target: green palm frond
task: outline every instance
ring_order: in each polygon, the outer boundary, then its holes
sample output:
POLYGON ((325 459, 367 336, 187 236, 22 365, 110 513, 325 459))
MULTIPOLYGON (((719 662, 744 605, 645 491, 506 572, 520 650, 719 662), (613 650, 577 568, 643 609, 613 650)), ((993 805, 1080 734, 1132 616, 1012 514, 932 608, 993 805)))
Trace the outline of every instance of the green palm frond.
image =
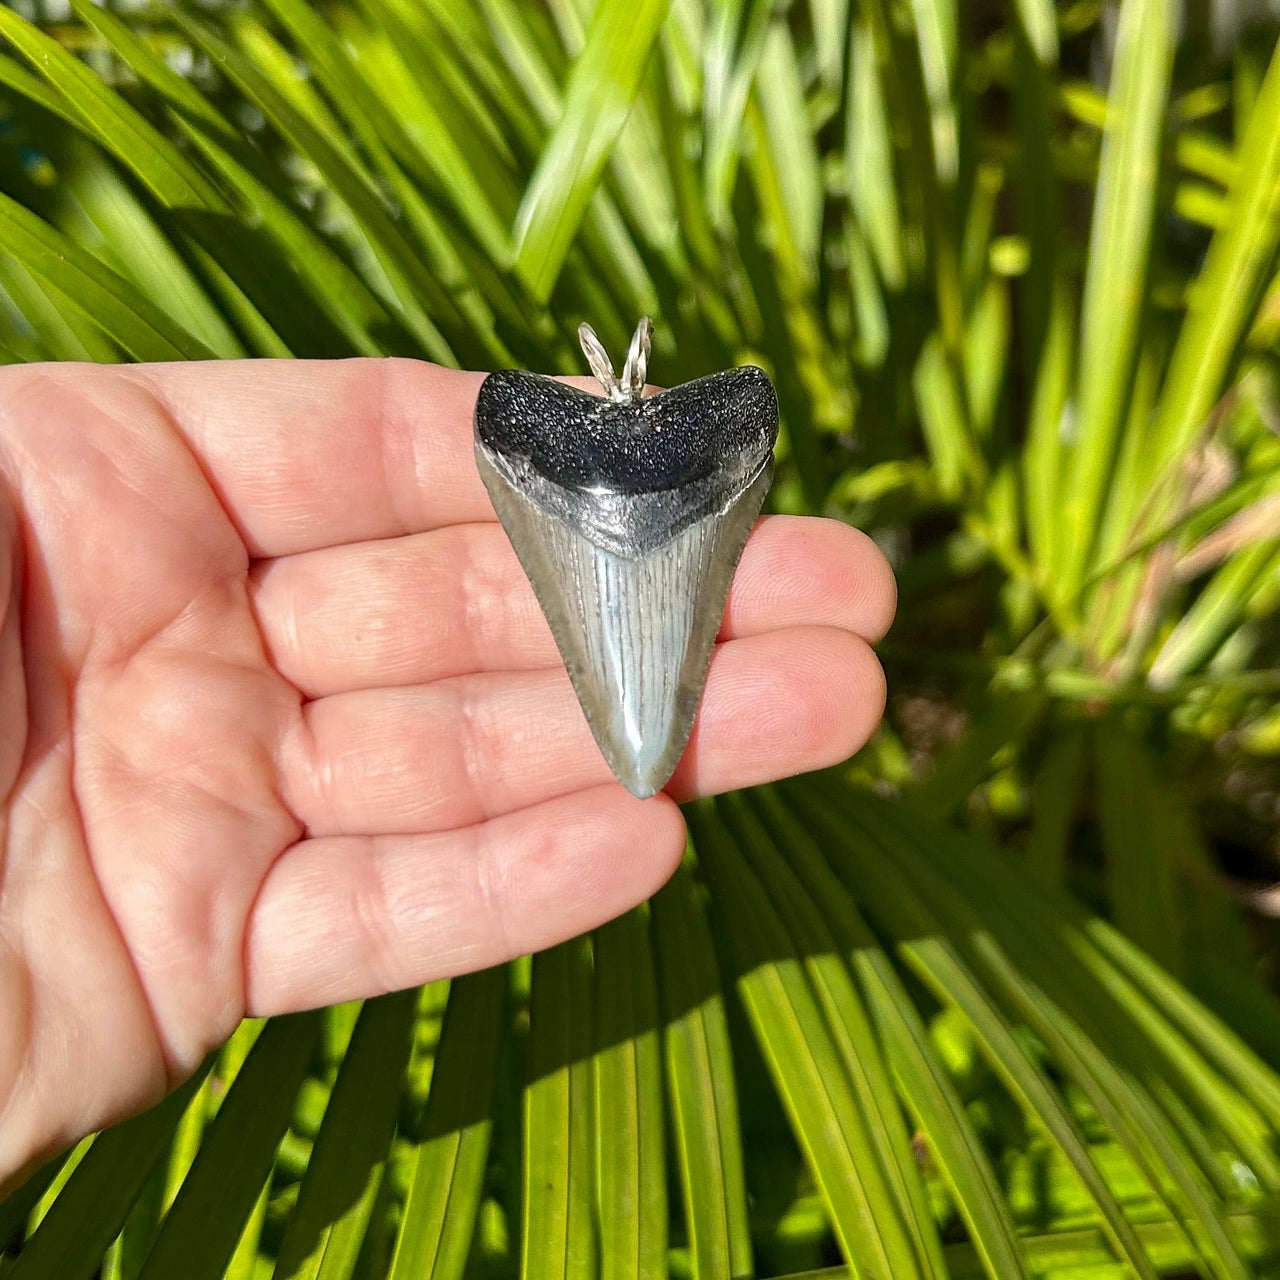
POLYGON ((832 785, 804 783, 699 806, 693 813, 698 859, 648 908, 538 958, 531 973, 493 971, 454 982, 441 1026, 439 989, 388 998, 269 1024, 248 1048, 234 1045, 162 1107, 93 1141, 30 1217, 31 1235, 9 1270, 18 1277, 93 1276, 110 1244, 107 1275, 145 1238, 139 1274, 412 1275, 521 1274, 778 1274, 820 1264, 834 1243, 859 1274, 956 1275, 958 1231, 989 1276, 1042 1274, 1053 1257, 1109 1258, 1146 1277, 1192 1267, 1222 1277, 1254 1274, 1275 1221, 1280 1076, 1201 1003, 1110 926, 1066 900, 1035 893, 1022 869, 969 835, 905 816, 900 806, 832 785), (168 1181, 184 1125, 203 1130, 195 1156, 161 1217, 135 1214, 155 1180, 168 1181), (677 980, 689 965, 659 956, 673 912, 689 952, 704 951, 696 985, 677 980), (249 1231, 258 1263, 236 1269, 249 1231))

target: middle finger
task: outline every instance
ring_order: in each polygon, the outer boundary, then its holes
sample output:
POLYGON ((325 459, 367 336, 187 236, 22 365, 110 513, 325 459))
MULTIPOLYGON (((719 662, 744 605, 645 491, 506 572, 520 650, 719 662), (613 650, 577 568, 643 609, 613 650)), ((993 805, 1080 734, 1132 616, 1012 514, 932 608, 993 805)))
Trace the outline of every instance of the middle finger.
MULTIPOLYGON (((258 564, 250 581, 251 599, 268 653, 278 670, 309 699, 359 689, 414 685, 477 672, 532 670, 561 664, 552 636, 504 531, 494 523, 455 526, 412 536, 317 550, 258 564)), ((872 643, 882 636, 892 617, 895 596, 891 571, 879 550, 868 536, 835 520, 774 516, 760 520, 749 538, 731 590, 719 638, 740 638, 786 627, 819 625, 843 628, 872 643)))

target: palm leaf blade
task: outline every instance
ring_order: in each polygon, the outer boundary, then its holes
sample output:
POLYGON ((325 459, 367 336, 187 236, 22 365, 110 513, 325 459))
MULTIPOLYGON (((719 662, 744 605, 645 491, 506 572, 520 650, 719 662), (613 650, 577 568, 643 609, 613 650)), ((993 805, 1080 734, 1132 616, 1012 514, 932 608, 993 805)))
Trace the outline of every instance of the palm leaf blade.
POLYGON ((567 87, 562 115, 544 150, 522 200, 514 228, 515 269, 538 299, 548 299, 612 146, 624 124, 644 67, 667 12, 668 0, 600 0, 586 44, 567 87))

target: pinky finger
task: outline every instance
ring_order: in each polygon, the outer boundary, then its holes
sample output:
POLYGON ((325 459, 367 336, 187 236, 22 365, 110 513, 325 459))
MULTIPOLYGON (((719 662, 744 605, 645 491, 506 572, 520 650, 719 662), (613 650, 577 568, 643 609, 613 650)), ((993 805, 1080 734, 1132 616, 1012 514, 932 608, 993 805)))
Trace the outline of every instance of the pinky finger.
POLYGON ((482 968, 555 944, 615 917, 656 891, 675 869, 685 846, 684 825, 676 805, 664 796, 640 802, 614 784, 579 792, 466 829, 429 835, 315 838, 293 845, 275 862, 260 890, 246 935, 246 989, 249 1014, 263 1016, 368 996, 482 968))

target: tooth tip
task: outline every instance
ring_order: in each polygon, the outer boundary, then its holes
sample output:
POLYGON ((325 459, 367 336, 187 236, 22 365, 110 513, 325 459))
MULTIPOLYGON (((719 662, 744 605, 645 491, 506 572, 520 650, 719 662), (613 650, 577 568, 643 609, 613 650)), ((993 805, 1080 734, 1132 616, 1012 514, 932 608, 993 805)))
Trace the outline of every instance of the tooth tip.
MULTIPOLYGON (((629 751, 622 753, 615 749, 604 749, 614 744, 601 744, 602 752, 615 776, 630 794, 639 799, 647 799, 661 792, 673 773, 679 758, 671 759, 673 744, 669 744, 661 757, 646 764, 629 751)), ((680 746, 682 752, 683 742, 680 746)))
POLYGON ((625 779, 621 783, 631 795, 640 800, 645 800, 658 794, 662 788, 662 783, 655 784, 645 780, 625 779))

